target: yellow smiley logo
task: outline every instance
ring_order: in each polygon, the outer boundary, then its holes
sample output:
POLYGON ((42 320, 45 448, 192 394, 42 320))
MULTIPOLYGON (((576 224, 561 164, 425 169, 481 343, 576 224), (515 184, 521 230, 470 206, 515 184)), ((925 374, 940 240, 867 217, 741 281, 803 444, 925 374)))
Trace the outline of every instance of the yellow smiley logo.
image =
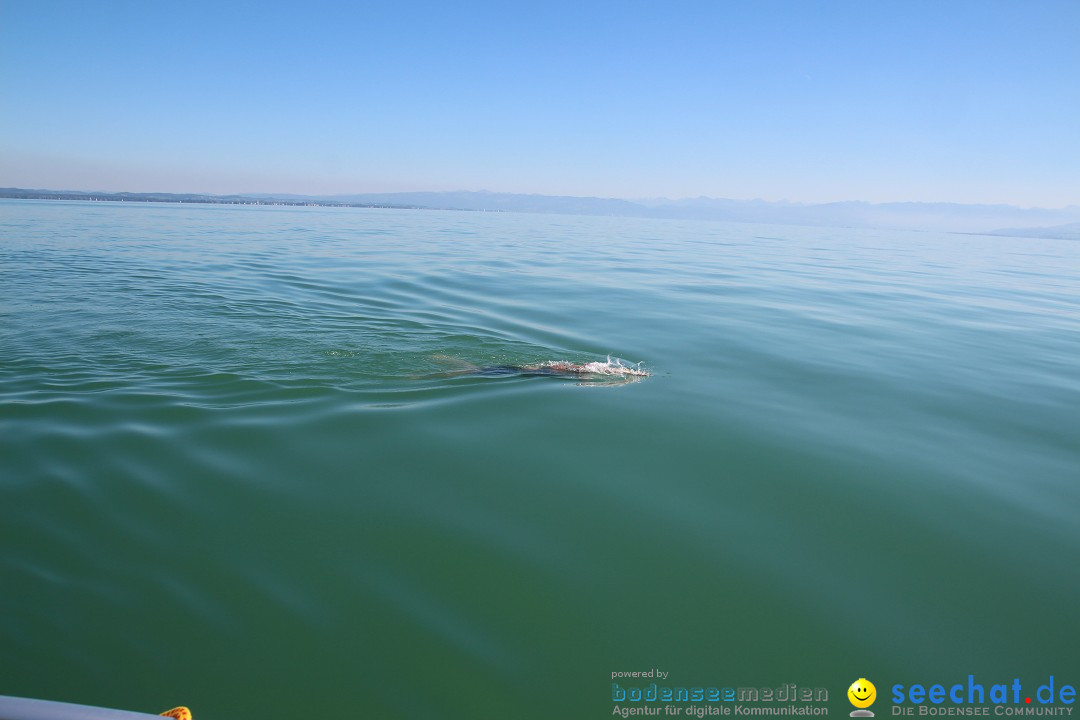
POLYGON ((876 688, 872 683, 864 678, 860 678, 851 685, 848 690, 848 697, 853 706, 861 709, 866 708, 873 704, 876 698, 876 688))

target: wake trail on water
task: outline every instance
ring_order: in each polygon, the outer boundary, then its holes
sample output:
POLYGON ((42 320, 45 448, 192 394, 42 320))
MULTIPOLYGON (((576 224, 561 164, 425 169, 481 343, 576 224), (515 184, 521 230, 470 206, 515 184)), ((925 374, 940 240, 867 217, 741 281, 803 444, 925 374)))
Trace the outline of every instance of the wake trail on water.
POLYGON ((631 382, 651 376, 652 372, 643 367, 643 362, 633 363, 608 355, 606 361, 596 361, 577 363, 567 360, 552 360, 535 363, 490 365, 477 365, 461 359, 443 355, 436 355, 431 358, 441 362, 456 365, 455 369, 427 377, 446 377, 467 376, 490 377, 525 376, 546 376, 577 379, 583 381, 593 380, 631 382))

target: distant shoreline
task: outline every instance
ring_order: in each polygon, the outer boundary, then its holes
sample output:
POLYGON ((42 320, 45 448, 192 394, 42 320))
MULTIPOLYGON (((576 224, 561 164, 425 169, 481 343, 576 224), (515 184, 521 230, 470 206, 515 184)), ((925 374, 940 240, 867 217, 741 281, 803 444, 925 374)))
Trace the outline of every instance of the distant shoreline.
POLYGON ((920 231, 1080 240, 1080 205, 1061 208, 1022 208, 1014 206, 916 202, 870 203, 858 201, 806 204, 757 200, 735 200, 703 197, 679 200, 662 199, 633 201, 613 198, 516 194, 481 191, 379 193, 333 196, 309 196, 289 194, 252 194, 214 195, 194 193, 64 191, 0 187, 0 199, 130 202, 154 202, 184 204, 310 207, 528 213, 680 220, 698 220, 761 224, 920 231))
POLYGON ((151 202, 183 204, 241 205, 264 206, 376 208, 385 209, 431 209, 426 207, 413 205, 350 202, 344 201, 339 202, 314 199, 261 198, 240 196, 222 196, 191 194, 121 192, 117 193, 70 191, 29 190, 14 188, 0 188, 0 199, 63 200, 111 202, 151 202))

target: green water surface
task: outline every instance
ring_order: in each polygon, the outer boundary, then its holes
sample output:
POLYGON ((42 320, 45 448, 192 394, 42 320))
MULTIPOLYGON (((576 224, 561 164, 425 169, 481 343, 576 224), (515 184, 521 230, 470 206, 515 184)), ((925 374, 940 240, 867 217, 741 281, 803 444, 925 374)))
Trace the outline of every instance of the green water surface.
POLYGON ((1080 683, 1080 261, 1075 242, 868 230, 461 212, 15 201, 0 201, 0 693, 157 712, 182 702, 201 720, 232 718, 610 718, 612 671, 662 668, 676 685, 827 687, 831 717, 847 716, 846 686, 861 676, 878 683, 880 717, 893 683, 1046 681, 1080 683), (470 366, 602 360, 609 354, 651 369, 651 378, 620 385, 541 377, 486 377, 452 372, 470 366))

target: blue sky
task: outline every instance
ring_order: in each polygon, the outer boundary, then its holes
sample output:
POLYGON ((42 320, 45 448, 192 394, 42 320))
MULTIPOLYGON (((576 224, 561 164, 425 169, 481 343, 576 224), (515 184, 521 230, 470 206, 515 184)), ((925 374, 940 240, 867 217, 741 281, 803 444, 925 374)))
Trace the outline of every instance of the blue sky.
POLYGON ((707 196, 819 202, 836 200, 976 202, 1054 207, 1080 203, 1080 4, 1077 0, 996 2, 861 0, 857 2, 466 2, 298 3, 0 2, 0 186, 120 191, 341 193, 425 190, 480 190, 634 198, 707 196))

